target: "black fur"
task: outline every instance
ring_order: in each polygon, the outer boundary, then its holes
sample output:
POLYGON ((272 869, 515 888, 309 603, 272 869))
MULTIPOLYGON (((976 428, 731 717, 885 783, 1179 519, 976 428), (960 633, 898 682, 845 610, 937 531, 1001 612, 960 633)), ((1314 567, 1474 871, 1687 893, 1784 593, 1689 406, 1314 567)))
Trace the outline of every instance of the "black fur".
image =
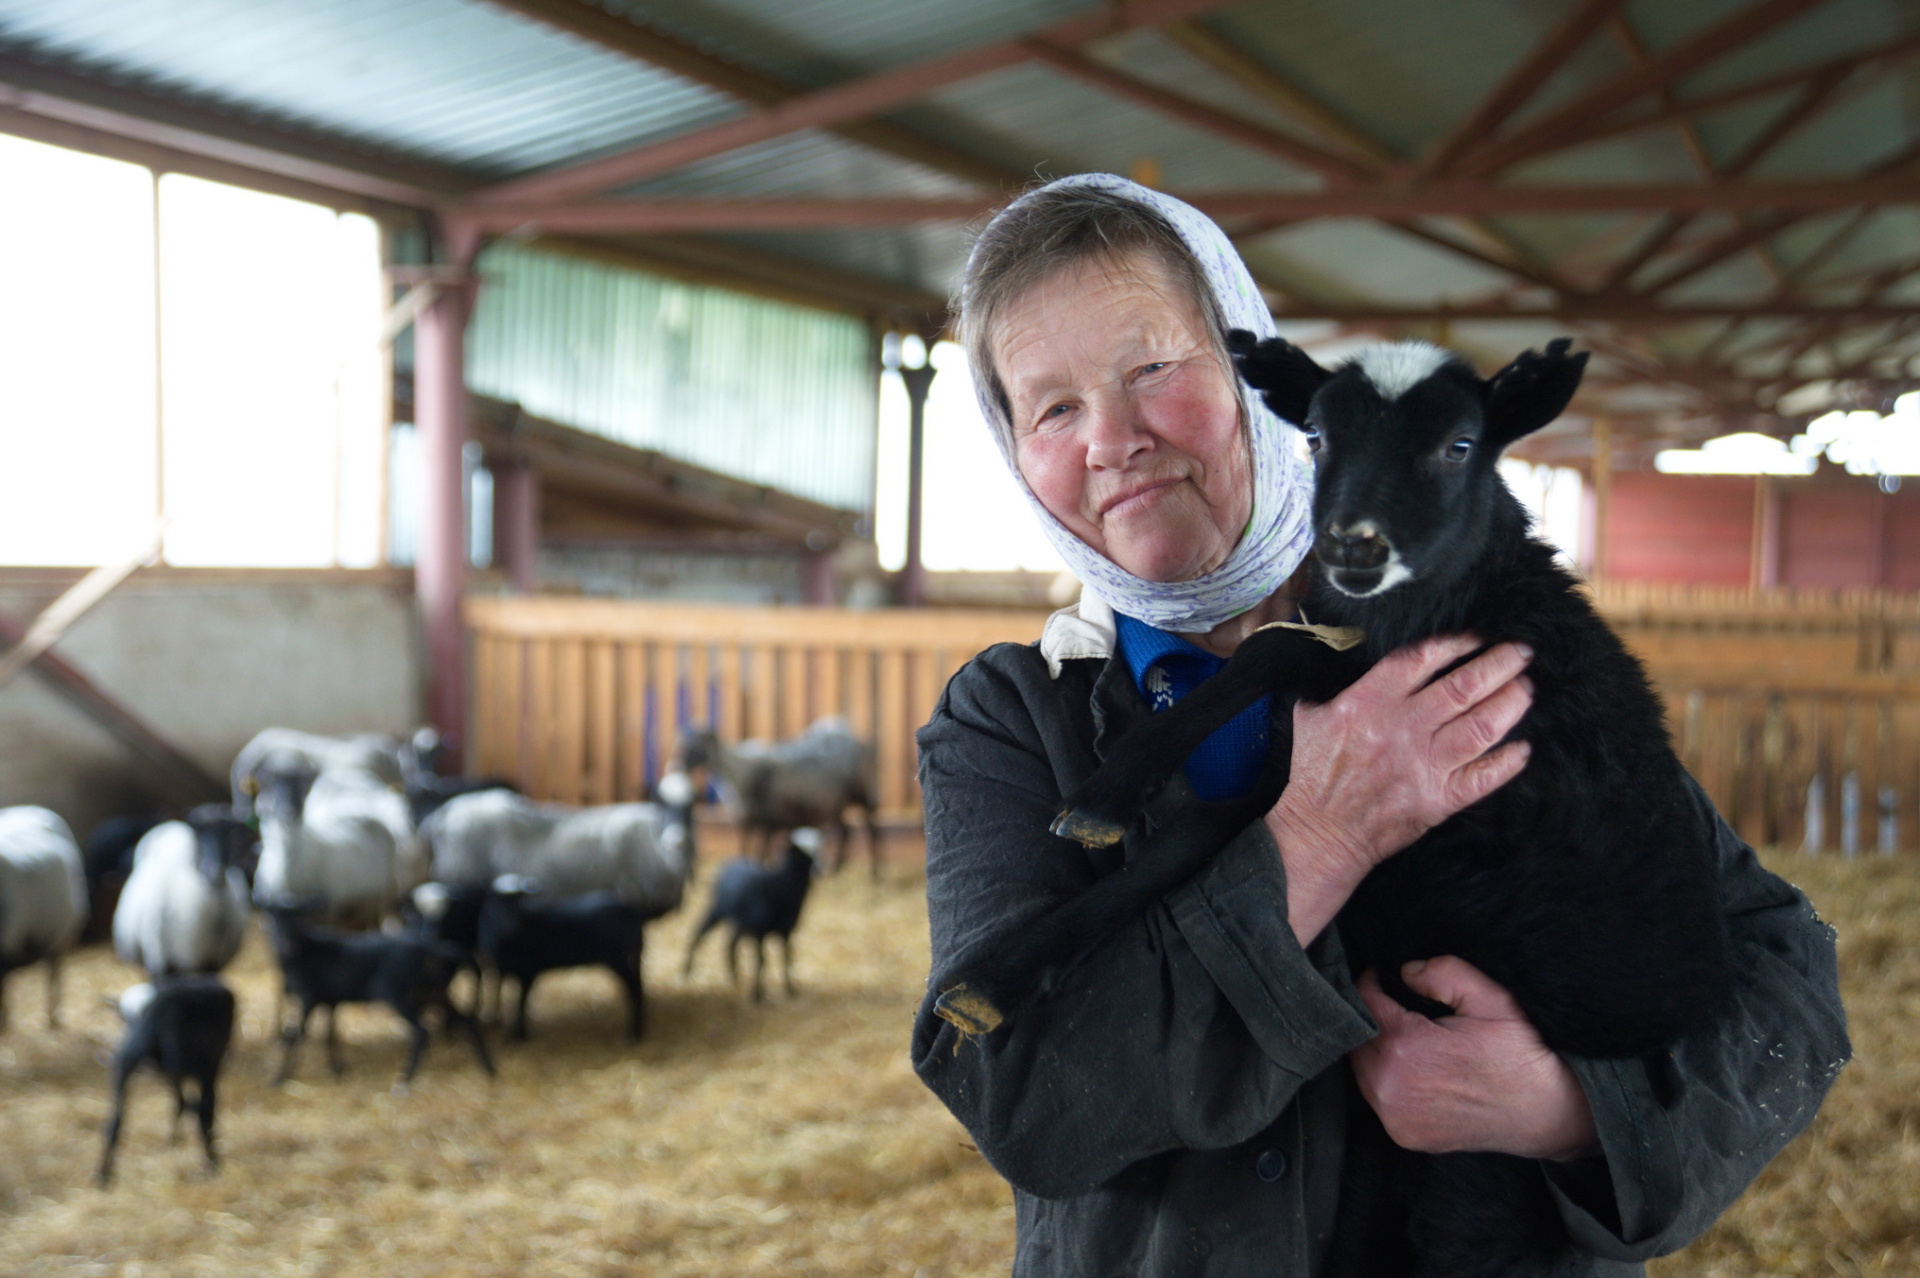
POLYGON ((742 938, 752 939, 755 958, 752 997, 756 1002, 764 999, 765 938, 776 935, 781 941, 785 992, 795 994, 792 976, 791 935, 797 925, 815 870, 815 858, 789 835, 781 863, 771 869, 747 858, 738 858, 723 866, 715 882, 708 912, 689 941, 682 976, 691 976, 697 946, 709 931, 723 921, 731 925, 726 947, 729 978, 738 985, 738 949, 742 938))
POLYGON ((498 885, 487 897, 480 910, 478 940, 480 954, 502 983, 510 977, 518 982, 518 1004, 511 1036, 523 1041, 528 1035, 527 1009, 531 988, 539 976, 551 970, 587 966, 605 966, 620 982, 628 999, 628 1040, 639 1040, 645 1029, 645 1004, 641 973, 644 925, 650 918, 638 905, 620 900, 609 892, 595 892, 547 903, 538 900, 536 884, 498 885))
MULTIPOLYGON (((1494 470, 1501 448, 1552 420, 1570 400, 1586 361, 1560 340, 1483 381, 1455 356, 1392 401, 1355 364, 1329 373, 1287 342, 1233 335, 1242 373, 1278 414, 1317 433, 1314 575, 1303 609, 1315 624, 1364 628, 1365 642, 1342 654, 1299 631, 1268 628, 1248 638, 1220 674, 1116 744, 1055 827, 1102 840, 1139 830, 1142 809, 1201 740, 1263 694, 1280 704, 1327 701, 1390 652, 1439 634, 1530 644, 1534 704, 1511 735, 1532 745, 1521 775, 1375 868, 1339 916, 1340 935, 1357 972, 1372 967, 1402 1003, 1436 1016, 1449 1010, 1414 996, 1398 979, 1405 961, 1447 954, 1463 957, 1509 990, 1552 1049, 1596 1058, 1652 1055, 1715 1013, 1727 984, 1728 944, 1716 896, 1711 840, 1666 735, 1661 707, 1642 670, 1543 544, 1529 537, 1526 513, 1494 470), (1412 576, 1371 595, 1396 564, 1412 576)), ((1150 843, 1129 837, 1127 867, 1033 925, 1025 942, 962 966, 969 1002, 954 1000, 955 1020, 981 1027, 1047 991, 1112 929, 1187 877, 1276 800, 1286 781, 1291 716, 1281 712, 1267 772, 1249 797, 1228 803, 1187 805, 1150 843), (979 1018, 981 998, 999 1015, 979 1018)), ((1566 1246, 1535 1165, 1494 1154, 1412 1159, 1411 1272, 1425 1276, 1545 1274, 1566 1246)))
POLYGON ((182 1084, 189 1079, 197 1086, 195 1109, 209 1168, 219 1168, 214 1132, 217 1081, 231 1038, 235 1015, 235 997, 216 975, 188 975, 157 979, 153 997, 129 1023, 112 1063, 113 1110, 104 1130, 104 1147, 96 1181, 104 1188, 112 1179, 115 1154, 122 1129, 129 1079, 143 1065, 152 1065, 170 1083, 176 1103, 174 1130, 188 1106, 182 1084))
POLYGON ((297 1049, 315 1008, 329 1009, 327 1045, 330 1066, 336 1074, 344 1071, 336 1033, 338 1004, 382 1002, 408 1023, 411 1030, 410 1048, 399 1082, 404 1085, 412 1080, 429 1040, 422 1014, 430 1008, 439 1008, 449 1031, 457 1026, 467 1035, 484 1070, 491 1076, 495 1068, 475 1020, 455 1007, 447 991, 462 958, 457 948, 417 936, 342 932, 307 922, 303 905, 280 904, 267 907, 270 934, 287 992, 301 1003, 296 1023, 283 1029, 283 1059, 275 1082, 284 1082, 291 1074, 297 1049))

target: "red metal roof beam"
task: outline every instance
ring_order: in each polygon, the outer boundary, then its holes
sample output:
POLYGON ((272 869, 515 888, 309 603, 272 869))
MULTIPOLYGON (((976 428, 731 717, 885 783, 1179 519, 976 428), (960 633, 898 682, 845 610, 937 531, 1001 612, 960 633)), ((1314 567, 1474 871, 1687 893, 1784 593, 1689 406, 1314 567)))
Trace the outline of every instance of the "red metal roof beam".
POLYGON ((1462 154, 1486 141, 1619 10, 1624 0, 1587 0, 1541 41, 1532 54, 1515 67, 1473 113, 1460 122, 1422 158, 1415 175, 1420 181, 1446 173, 1462 154))
MULTIPOLYGON (((1412 189, 1358 185, 1311 192, 1234 191, 1178 193, 1214 218, 1299 219, 1322 217, 1406 218, 1425 215, 1536 214, 1650 210, 1684 212, 1775 210, 1807 212, 1875 205, 1920 203, 1920 174, 1902 173, 1837 181, 1585 186, 1455 183, 1412 189)), ((609 201, 558 205, 526 204, 467 205, 450 211, 450 222, 470 232, 501 233, 525 228, 544 233, 613 234, 811 229, 832 226, 893 225, 970 220, 995 208, 1005 197, 969 199, 778 199, 609 201)))
POLYGON ((1463 176, 1482 176, 1563 147, 1598 117, 1646 95, 1659 93, 1685 76, 1776 29, 1828 0, 1762 0, 1753 6, 1650 59, 1645 65, 1592 89, 1502 139, 1489 143, 1463 158, 1453 171, 1463 176))
POLYGON ((1035 56, 1032 38, 1070 47, 1137 28, 1193 17, 1224 6, 1229 0, 1118 0, 1086 15, 1058 23, 1030 37, 1006 40, 905 66, 795 98, 750 115, 609 156, 502 183, 477 194, 474 202, 527 204, 555 202, 591 195, 703 159, 809 128, 827 127, 872 116, 914 102, 953 84, 1026 62, 1035 56))

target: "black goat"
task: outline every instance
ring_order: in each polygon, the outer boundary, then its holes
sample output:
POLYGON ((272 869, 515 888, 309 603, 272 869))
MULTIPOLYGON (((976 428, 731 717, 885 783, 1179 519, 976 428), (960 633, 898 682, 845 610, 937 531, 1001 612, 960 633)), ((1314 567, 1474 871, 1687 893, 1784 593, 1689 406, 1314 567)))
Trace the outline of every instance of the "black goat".
POLYGON ((795 836, 789 836, 781 863, 771 869, 745 857, 733 860, 724 865, 716 879, 708 911, 689 941, 682 976, 691 976, 696 950, 707 932, 723 921, 731 926, 727 942, 727 961, 730 980, 738 986, 738 948, 743 937, 752 939, 755 957, 752 996, 756 1002, 764 999, 765 939, 773 935, 781 940, 784 983, 787 994, 793 996, 791 936, 797 925, 815 870, 815 858, 795 836))
POLYGON ((275 1082, 283 1082, 291 1075, 297 1047, 304 1037, 312 1012, 320 1006, 329 1009, 327 1047, 330 1068, 337 1074, 345 1072, 337 1038, 337 1006, 344 1003, 384 1003, 407 1023, 413 1034, 399 1083, 403 1086, 412 1080, 429 1039, 422 1013, 438 1007, 449 1031, 458 1026, 470 1040, 481 1065, 490 1077, 496 1071, 475 1019, 455 1007, 447 991, 462 959, 457 947, 415 935, 343 932, 311 924, 304 917, 305 905, 277 904, 265 907, 270 920, 270 933, 286 991, 301 1004, 295 1024, 283 1028, 283 1059, 275 1082))
POLYGON ((528 1002, 534 982, 546 972, 573 967, 604 966, 620 981, 628 1001, 628 1040, 638 1040, 644 1032, 645 1006, 641 972, 644 925, 655 915, 608 892, 593 892, 549 902, 538 902, 538 883, 509 874, 501 877, 479 910, 478 952, 502 984, 510 977, 518 982, 517 1009, 511 1033, 519 1041, 528 1037, 528 1002))
POLYGON ((128 1028, 111 1064, 112 1112, 104 1130, 104 1147, 96 1181, 103 1187, 111 1182, 116 1149, 122 1129, 129 1079, 143 1065, 151 1065, 165 1077, 173 1090, 176 1106, 173 1122, 174 1133, 187 1108, 183 1082, 192 1079, 197 1089, 195 1107, 209 1168, 220 1166, 214 1138, 217 1079, 231 1039, 235 1015, 235 996, 216 975, 191 975, 165 978, 127 990, 117 1003, 128 1028))
MULTIPOLYGON (((1553 1050, 1601 1058, 1653 1055, 1716 1013, 1728 979, 1728 942, 1717 902, 1710 827, 1669 744, 1660 704, 1641 669, 1544 544, 1528 536, 1528 516, 1494 470, 1502 448, 1554 419, 1573 395, 1586 361, 1558 340, 1482 381, 1457 357, 1422 343, 1379 348, 1330 373, 1287 342, 1233 335, 1240 369, 1279 416, 1300 424, 1316 454, 1314 574, 1302 611, 1322 629, 1270 625, 1249 637, 1219 674, 1115 744, 1097 773, 1072 794, 1054 830, 1090 845, 1111 845, 1133 830, 1146 803, 1201 740, 1264 694, 1276 697, 1272 750, 1261 780, 1244 800, 1184 805, 1154 839, 1152 856, 1129 849, 1127 868, 1035 922, 1025 943, 980 956, 942 993, 946 1017, 968 1032, 987 1032, 1198 866, 1276 801, 1288 778, 1293 701, 1328 701, 1388 653, 1436 635, 1470 633, 1487 645, 1516 640, 1532 646, 1533 705, 1511 735, 1531 743, 1529 764, 1517 778, 1379 865, 1360 886, 1337 921, 1355 971, 1373 968, 1396 999, 1431 1016, 1451 1011, 1413 994, 1398 978, 1405 961, 1452 953, 1506 986, 1553 1050)), ((1557 1219, 1537 1170, 1518 1159, 1480 1154, 1407 1159, 1400 1180, 1414 1225, 1388 1238, 1356 1242, 1356 1272, 1504 1276, 1546 1273, 1569 1243, 1557 1225, 1543 1231, 1523 1223, 1557 1219)))

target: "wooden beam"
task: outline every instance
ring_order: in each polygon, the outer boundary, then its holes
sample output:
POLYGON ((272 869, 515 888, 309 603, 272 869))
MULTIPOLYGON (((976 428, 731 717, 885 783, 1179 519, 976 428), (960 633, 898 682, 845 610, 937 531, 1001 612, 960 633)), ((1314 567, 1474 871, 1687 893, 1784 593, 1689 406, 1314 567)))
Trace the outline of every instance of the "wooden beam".
MULTIPOLYGON (((1631 211, 1728 211, 1788 210, 1809 212, 1866 205, 1920 203, 1920 175, 1893 173, 1833 181, 1570 186, 1562 185, 1451 183, 1423 187, 1349 186, 1314 192, 1254 191, 1182 192, 1181 197, 1216 218, 1277 219, 1631 211)), ((464 204, 447 210, 449 220, 479 232, 532 231, 545 234, 641 234, 799 229, 967 221, 991 212, 998 202, 987 199, 856 198, 852 199, 771 198, 767 199, 675 199, 559 204, 464 204)))
MULTIPOLYGON (((585 0, 489 0, 493 4, 658 68, 765 108, 800 97, 803 91, 774 77, 730 61, 585 0)), ((994 188, 1018 189, 1031 175, 970 154, 946 143, 884 120, 859 120, 835 125, 832 131, 852 141, 935 171, 994 188)))
MULTIPOLYGON (((512 204, 553 202, 590 195, 713 156, 809 128, 826 128, 880 114, 919 100, 943 88, 1031 60, 1035 52, 1028 38, 1015 38, 936 57, 786 100, 741 119, 703 128, 600 159, 569 165, 495 186, 478 197, 487 202, 512 204)), ((1045 28, 1032 37, 1070 47, 1144 26, 1195 16, 1222 5, 1228 0, 1127 0, 1045 28)))
POLYGON ((1593 119, 1646 95, 1655 94, 1700 68, 1753 41, 1828 0, 1761 0, 1650 59, 1646 64, 1590 90, 1496 142, 1481 147, 1451 170, 1465 176, 1486 176, 1526 159, 1559 149, 1593 119))
POLYGON ((1617 298, 1576 295, 1563 297, 1544 307, 1526 308, 1483 303, 1459 305, 1414 306, 1392 305, 1307 305, 1276 312, 1276 318, 1364 323, 1426 323, 1483 321, 1611 321, 1647 325, 1693 323, 1737 317, 1805 319, 1836 318, 1866 322, 1920 316, 1920 304, 1879 303, 1832 305, 1797 302, 1770 302, 1664 305, 1636 296, 1617 298))
POLYGON ((1455 125, 1420 161, 1415 176, 1421 181, 1447 173, 1464 152, 1483 144, 1558 70, 1563 66, 1620 7, 1623 0, 1582 0, 1559 25, 1549 32, 1531 54, 1509 72, 1475 110, 1455 125))
MULTIPOLYGON (((170 797, 188 805, 226 797, 226 781, 212 775, 91 680, 82 671, 51 651, 42 651, 28 667, 42 677, 47 688, 77 708, 115 738, 146 765, 164 785, 170 797)), ((27 629, 11 616, 0 612, 0 643, 10 647, 25 641, 27 629)))
POLYGON ((1028 42, 1037 60, 1073 79, 1242 146, 1274 156, 1337 182, 1355 182, 1374 176, 1376 168, 1333 153, 1244 118, 1172 92, 1115 69, 1054 42, 1036 39, 1028 42))

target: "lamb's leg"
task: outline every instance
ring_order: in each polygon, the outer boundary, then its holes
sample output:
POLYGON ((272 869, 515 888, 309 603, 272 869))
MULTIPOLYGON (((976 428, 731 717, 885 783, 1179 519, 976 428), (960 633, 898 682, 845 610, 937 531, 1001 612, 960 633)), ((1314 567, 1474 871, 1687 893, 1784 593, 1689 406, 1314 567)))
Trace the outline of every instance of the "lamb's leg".
POLYGON ((206 1160, 210 1171, 217 1171, 220 1166, 214 1131, 216 1104, 216 1080, 210 1073, 199 1080, 198 1117, 206 1160))
POLYGON ((1271 806, 1286 783, 1290 751, 1283 741, 1271 752, 1260 780, 1244 799, 1219 803, 1196 802, 1181 808, 1136 848, 1132 848, 1125 869, 1109 874, 1022 927, 1014 937, 996 937, 991 945, 960 963, 936 1002, 936 1012, 965 1033, 990 1033, 1024 1002, 1051 989, 1071 969, 1152 904, 1201 869, 1222 848, 1271 806))
POLYGON ((538 974, 529 974, 519 978, 517 1007, 512 1035, 516 1041, 525 1041, 528 1037, 528 1006, 531 990, 538 974))
POLYGON ((781 945, 783 977, 785 991, 790 998, 796 997, 797 993, 793 979, 791 933, 780 935, 781 945))
POLYGON ((179 1077, 172 1077, 171 1082, 176 1108, 169 1128, 168 1145, 178 1145, 180 1138, 180 1123, 185 1113, 187 1106, 184 1090, 184 1080, 179 1077))
POLYGON ((325 1043, 329 1068, 336 1077, 346 1073, 346 1063, 341 1051, 337 1034, 338 1024, 339 1004, 328 1004, 327 1013, 328 1028, 325 1043))
POLYGON ((61 993, 61 960, 59 955, 55 954, 46 958, 47 1012, 48 1025, 50 1029, 59 1029, 58 1011, 61 993))
POLYGON ((738 926, 730 927, 727 945, 727 968, 730 985, 737 989, 740 982, 738 966, 738 948, 742 938, 738 926))
POLYGON ((315 1005, 303 998, 297 1018, 292 1025, 282 1025, 283 1054, 280 1068, 274 1080, 276 1086, 284 1084, 291 1076, 296 1052, 306 1033, 308 1022, 315 1005))
POLYGON ((477 1058, 484 1071, 490 1078, 497 1076, 496 1068, 477 1019, 458 1012, 449 1005, 448 1012, 449 1020, 457 1022, 468 1037, 477 1058))
POLYGON ((868 854, 870 880, 876 884, 882 882, 882 851, 871 805, 862 804, 859 809, 863 823, 868 854))
POLYGON ((756 934, 753 938, 754 968, 752 990, 752 998, 755 1003, 764 1002, 765 936, 756 934))
POLYGON ((104 1188, 111 1182, 115 1154, 123 1123, 128 1082, 138 1060, 130 1055, 124 1049, 114 1060, 112 1083, 113 1101, 112 1111, 104 1131, 104 1145, 101 1162, 96 1175, 96 1183, 104 1188))
POLYGON ((395 1090, 403 1090, 409 1085, 417 1070, 428 1044, 429 1034, 427 1027, 418 1010, 397 1007, 393 1008, 407 1023, 410 1030, 409 1052, 395 1090))
POLYGON ((1268 629, 1250 635, 1227 664, 1170 709, 1151 717, 1116 742, 1097 771, 1069 796, 1051 831, 1092 848, 1117 844, 1168 779, 1207 738, 1260 698, 1275 693, 1325 692, 1338 683, 1343 665, 1358 673, 1358 658, 1347 659, 1311 635, 1298 630, 1268 629))
POLYGON ((629 1014, 627 1036, 629 1041, 638 1041, 643 1037, 645 1025, 645 1001, 639 960, 636 954, 630 963, 615 967, 613 971, 622 984, 627 997, 629 1014))
POLYGON ((689 941, 683 965, 682 980, 690 979, 693 970, 696 951, 704 936, 718 923, 718 916, 710 911, 692 935, 689 941))

